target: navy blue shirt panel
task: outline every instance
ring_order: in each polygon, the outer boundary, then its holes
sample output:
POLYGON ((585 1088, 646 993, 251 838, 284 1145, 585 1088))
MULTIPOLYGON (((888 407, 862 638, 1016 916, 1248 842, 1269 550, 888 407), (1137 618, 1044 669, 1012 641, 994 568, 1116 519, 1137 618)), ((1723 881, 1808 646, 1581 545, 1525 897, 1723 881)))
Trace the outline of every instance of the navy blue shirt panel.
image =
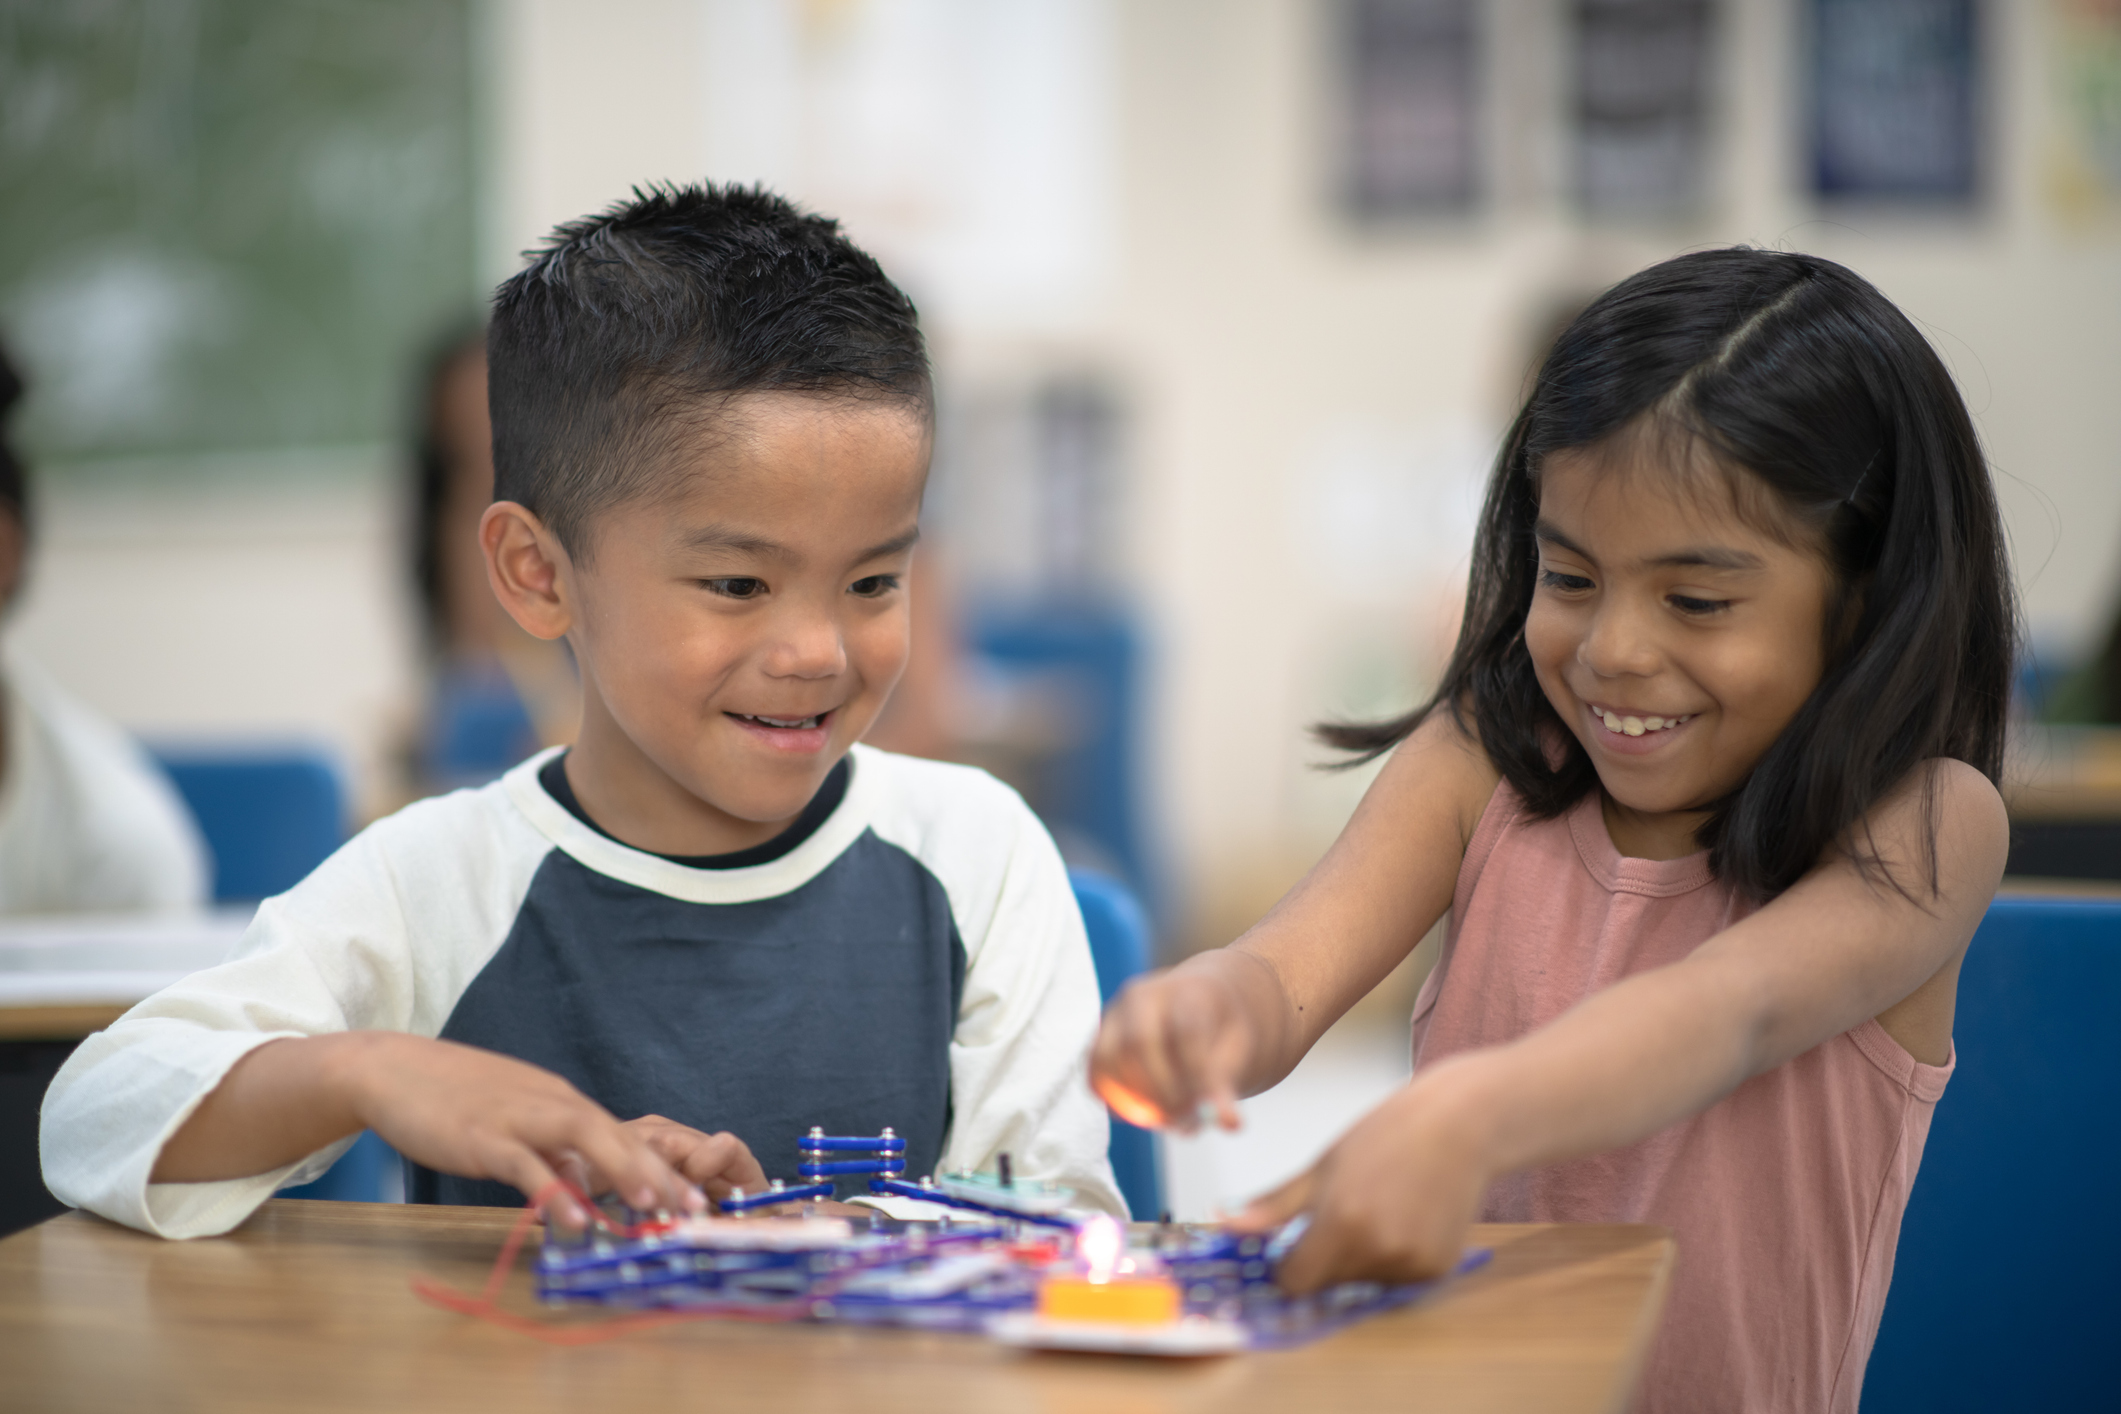
MULTIPOLYGON (((964 986, 966 955, 943 886, 913 855, 867 832, 804 886, 780 897, 733 904, 688 903, 599 874, 557 849, 540 864, 508 937, 459 999, 440 1037, 517 1057, 561 1075, 623 1120, 654 1113, 704 1131, 731 1130, 749 1146, 769 1176, 796 1181, 798 1139, 813 1124, 839 1134, 874 1134, 887 1124, 906 1137, 908 1175, 933 1172, 950 1119, 949 1050, 964 986)), ((408 1197, 417 1202, 521 1206, 523 1196, 502 1183, 445 1176, 408 1162, 408 1197)))

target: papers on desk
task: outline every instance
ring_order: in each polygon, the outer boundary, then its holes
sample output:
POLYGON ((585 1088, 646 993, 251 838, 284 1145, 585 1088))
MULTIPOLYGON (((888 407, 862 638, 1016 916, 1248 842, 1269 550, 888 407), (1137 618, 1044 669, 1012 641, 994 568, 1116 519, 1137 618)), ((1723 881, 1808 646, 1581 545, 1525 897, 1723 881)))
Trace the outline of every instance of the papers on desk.
POLYGON ((242 908, 189 913, 54 916, 0 920, 0 1007, 107 1005, 130 1006, 190 974, 224 961, 247 927, 254 909, 242 908))

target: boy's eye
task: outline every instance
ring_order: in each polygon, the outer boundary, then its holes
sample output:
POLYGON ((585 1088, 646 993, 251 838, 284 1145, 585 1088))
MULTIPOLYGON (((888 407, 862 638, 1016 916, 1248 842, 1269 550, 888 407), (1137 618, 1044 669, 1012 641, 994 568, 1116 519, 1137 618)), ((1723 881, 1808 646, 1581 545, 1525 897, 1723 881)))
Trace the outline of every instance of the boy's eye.
POLYGON ((703 580, 703 585, 713 593, 736 599, 748 599, 757 597, 765 591, 766 587, 763 581, 752 577, 728 577, 703 580))
POLYGON ((1721 612, 1729 607, 1729 601, 1710 600, 1675 594, 1668 597, 1668 602, 1682 613, 1694 616, 1705 616, 1721 612))
POLYGON ((897 588, 901 578, 895 574, 883 574, 864 577, 853 582, 850 586, 850 592, 860 597, 874 598, 879 597, 897 588))
POLYGON ((1545 587, 1564 592, 1582 592, 1594 587, 1593 582, 1587 578, 1550 569, 1541 571, 1540 582, 1545 587))

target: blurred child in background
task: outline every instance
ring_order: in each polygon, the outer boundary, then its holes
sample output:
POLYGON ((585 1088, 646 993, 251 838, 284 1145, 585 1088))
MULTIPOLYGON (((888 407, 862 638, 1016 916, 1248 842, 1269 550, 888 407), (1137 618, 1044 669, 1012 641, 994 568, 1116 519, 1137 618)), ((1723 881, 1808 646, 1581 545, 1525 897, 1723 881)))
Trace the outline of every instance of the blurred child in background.
POLYGON ((540 641, 522 630, 503 610, 488 584, 485 559, 478 542, 478 521, 493 498, 494 477, 484 329, 449 338, 427 365, 419 387, 411 514, 412 570, 431 675, 429 691, 409 763, 416 793, 485 782, 540 748, 572 741, 578 723, 579 689, 563 644, 540 641))
POLYGON ((1414 1010, 1414 1077, 1291 1184, 1256 1203, 1241 1221, 1263 1227, 1308 1210, 1313 1222, 1281 1271, 1297 1291, 1342 1278, 1427 1277, 1455 1262, 1472 1221, 1654 1222, 1676 1232, 1678 1265, 1643 1397, 1649 1411, 1855 1411, 1931 1115, 1954 1065, 1952 1026, 1960 961, 2002 875, 2009 830, 1998 788, 2015 629, 1999 516, 1975 430, 1941 360, 1904 315, 1849 270, 1813 257, 1740 249, 1686 255, 1621 282, 1570 324, 1546 360, 1490 480, 1459 643, 1435 698, 1403 718, 1327 731, 1331 743, 1387 762, 1351 822, 1317 868, 1242 940, 1132 985, 1106 1016, 1093 1073, 1121 1116, 1192 1118, 1203 1104, 1234 1127, 1236 1097, 1270 1087, 1449 910, 1449 934, 1414 1010))
MULTIPOLYGON (((18 654, 9 651, 0 685, 0 915, 164 909, 200 906, 206 899, 208 871, 204 847, 187 809, 143 750, 121 730, 67 694, 18 654)), ((25 388, 4 350, 0 350, 0 615, 12 608, 23 584, 31 527, 26 471, 6 438, 7 423, 25 388)))

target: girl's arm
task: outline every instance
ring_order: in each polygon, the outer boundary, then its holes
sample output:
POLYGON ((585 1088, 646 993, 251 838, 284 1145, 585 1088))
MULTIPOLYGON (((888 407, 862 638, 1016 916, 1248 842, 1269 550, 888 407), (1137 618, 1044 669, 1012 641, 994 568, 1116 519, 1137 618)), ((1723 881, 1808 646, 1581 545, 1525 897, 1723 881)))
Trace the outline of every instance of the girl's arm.
POLYGON ((1281 1270, 1282 1283, 1297 1292, 1353 1276, 1400 1278, 1436 1274, 1455 1260, 1487 1184, 1503 1174, 1607 1150, 1635 1141, 1703 1109, 1746 1080, 1880 1014, 1897 1040, 1941 1061, 1949 1039, 1950 998, 1960 959, 2000 880, 2009 841, 2004 806, 1988 779, 1964 763, 1942 760, 1925 767, 1935 800, 1938 894, 1928 896, 1922 842, 1930 824, 1921 778, 1909 781, 1875 811, 1869 823, 1874 845, 1916 901, 1865 879, 1846 857, 1826 860, 1790 890, 1677 963, 1634 976, 1583 1001, 1553 1023, 1510 1044, 1461 1054, 1429 1067, 1357 1125, 1313 1169, 1247 1211, 1247 1223, 1266 1226, 1306 1208, 1314 1214, 1310 1232, 1281 1270))
POLYGON ((1464 850, 1500 778, 1484 754, 1440 709, 1395 749, 1331 851, 1264 919, 1236 942, 1132 982, 1109 1009, 1092 1055, 1093 1082, 1125 1117, 1191 1130, 1202 1105, 1214 1108, 1225 1128, 1236 1128, 1238 1096, 1264 1090, 1285 1077, 1323 1032, 1402 961, 1449 905, 1464 850), (1130 1114, 1128 1096, 1147 1103, 1130 1114))

